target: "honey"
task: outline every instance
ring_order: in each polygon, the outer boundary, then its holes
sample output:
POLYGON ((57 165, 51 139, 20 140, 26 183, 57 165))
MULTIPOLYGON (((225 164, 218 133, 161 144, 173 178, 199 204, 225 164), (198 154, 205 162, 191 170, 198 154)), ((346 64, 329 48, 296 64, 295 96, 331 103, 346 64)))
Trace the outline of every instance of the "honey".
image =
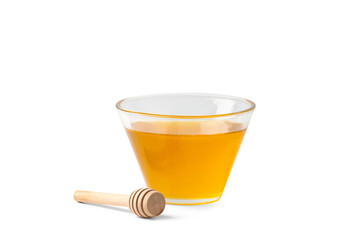
POLYGON ((214 201, 218 200, 222 193, 243 138, 246 131, 240 123, 213 120, 211 121, 173 121, 133 122, 130 129, 126 129, 127 133, 136 156, 146 183, 148 187, 155 189, 163 194, 169 203, 176 203, 176 201, 172 202, 171 199, 185 200, 204 199, 204 201, 214 201))

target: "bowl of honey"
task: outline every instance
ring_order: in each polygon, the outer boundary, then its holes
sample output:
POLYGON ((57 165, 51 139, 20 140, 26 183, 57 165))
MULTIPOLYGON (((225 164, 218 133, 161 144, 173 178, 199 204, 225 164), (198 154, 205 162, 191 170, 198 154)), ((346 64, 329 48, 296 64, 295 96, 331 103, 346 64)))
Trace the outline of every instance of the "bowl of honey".
POLYGON ((223 192, 233 164, 249 124, 255 105, 252 101, 243 98, 214 94, 188 93, 180 93, 176 94, 160 94, 126 98, 116 104, 119 114, 131 144, 147 186, 164 194, 167 204, 191 205, 210 203, 219 200, 223 192))

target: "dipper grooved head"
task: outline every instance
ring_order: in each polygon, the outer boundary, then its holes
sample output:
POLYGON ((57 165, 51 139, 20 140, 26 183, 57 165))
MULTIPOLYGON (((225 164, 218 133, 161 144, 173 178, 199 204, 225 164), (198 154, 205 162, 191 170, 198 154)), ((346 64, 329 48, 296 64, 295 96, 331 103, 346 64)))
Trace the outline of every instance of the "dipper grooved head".
POLYGON ((143 189, 139 189, 132 192, 129 198, 129 207, 131 211, 135 214, 140 217, 147 218, 154 217, 160 215, 163 211, 165 207, 166 203, 164 196, 161 193, 149 188, 141 188, 143 189))

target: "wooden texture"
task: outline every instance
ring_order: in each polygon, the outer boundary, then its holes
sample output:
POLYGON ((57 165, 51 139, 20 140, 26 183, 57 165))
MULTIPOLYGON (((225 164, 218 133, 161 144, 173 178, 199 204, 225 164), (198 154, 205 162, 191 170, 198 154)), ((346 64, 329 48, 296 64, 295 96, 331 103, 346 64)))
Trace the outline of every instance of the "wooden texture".
POLYGON ((74 194, 74 199, 79 202, 90 203, 99 204, 112 205, 128 207, 128 202, 129 196, 127 195, 116 194, 108 193, 97 192, 85 191, 76 191, 74 194))
POLYGON ((129 201, 129 207, 132 212, 141 217, 147 218, 152 217, 158 216, 162 213, 164 209, 166 204, 164 196, 160 193, 152 189, 148 188, 143 188, 133 192, 130 196, 129 201))
POLYGON ((160 215, 163 211, 166 204, 164 196, 161 193, 149 188, 143 188, 132 192, 130 196, 126 195, 106 193, 85 191, 76 191, 74 194, 74 199, 79 202, 110 205, 123 206, 129 207, 130 211, 140 217, 147 218, 154 217, 160 215))

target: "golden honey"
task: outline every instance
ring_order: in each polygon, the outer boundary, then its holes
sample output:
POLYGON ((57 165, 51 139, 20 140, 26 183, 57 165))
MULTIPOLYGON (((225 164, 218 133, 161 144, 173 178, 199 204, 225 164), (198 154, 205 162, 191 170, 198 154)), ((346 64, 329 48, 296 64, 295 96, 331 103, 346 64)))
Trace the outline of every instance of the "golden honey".
POLYGON ((247 129, 242 129, 242 125, 238 123, 212 120, 213 121, 175 121, 133 122, 130 129, 125 129, 128 135, 142 172, 147 186, 163 193, 168 202, 172 203, 171 199, 187 200, 202 199, 216 199, 211 201, 216 201, 221 196, 239 148, 245 133, 247 129))

